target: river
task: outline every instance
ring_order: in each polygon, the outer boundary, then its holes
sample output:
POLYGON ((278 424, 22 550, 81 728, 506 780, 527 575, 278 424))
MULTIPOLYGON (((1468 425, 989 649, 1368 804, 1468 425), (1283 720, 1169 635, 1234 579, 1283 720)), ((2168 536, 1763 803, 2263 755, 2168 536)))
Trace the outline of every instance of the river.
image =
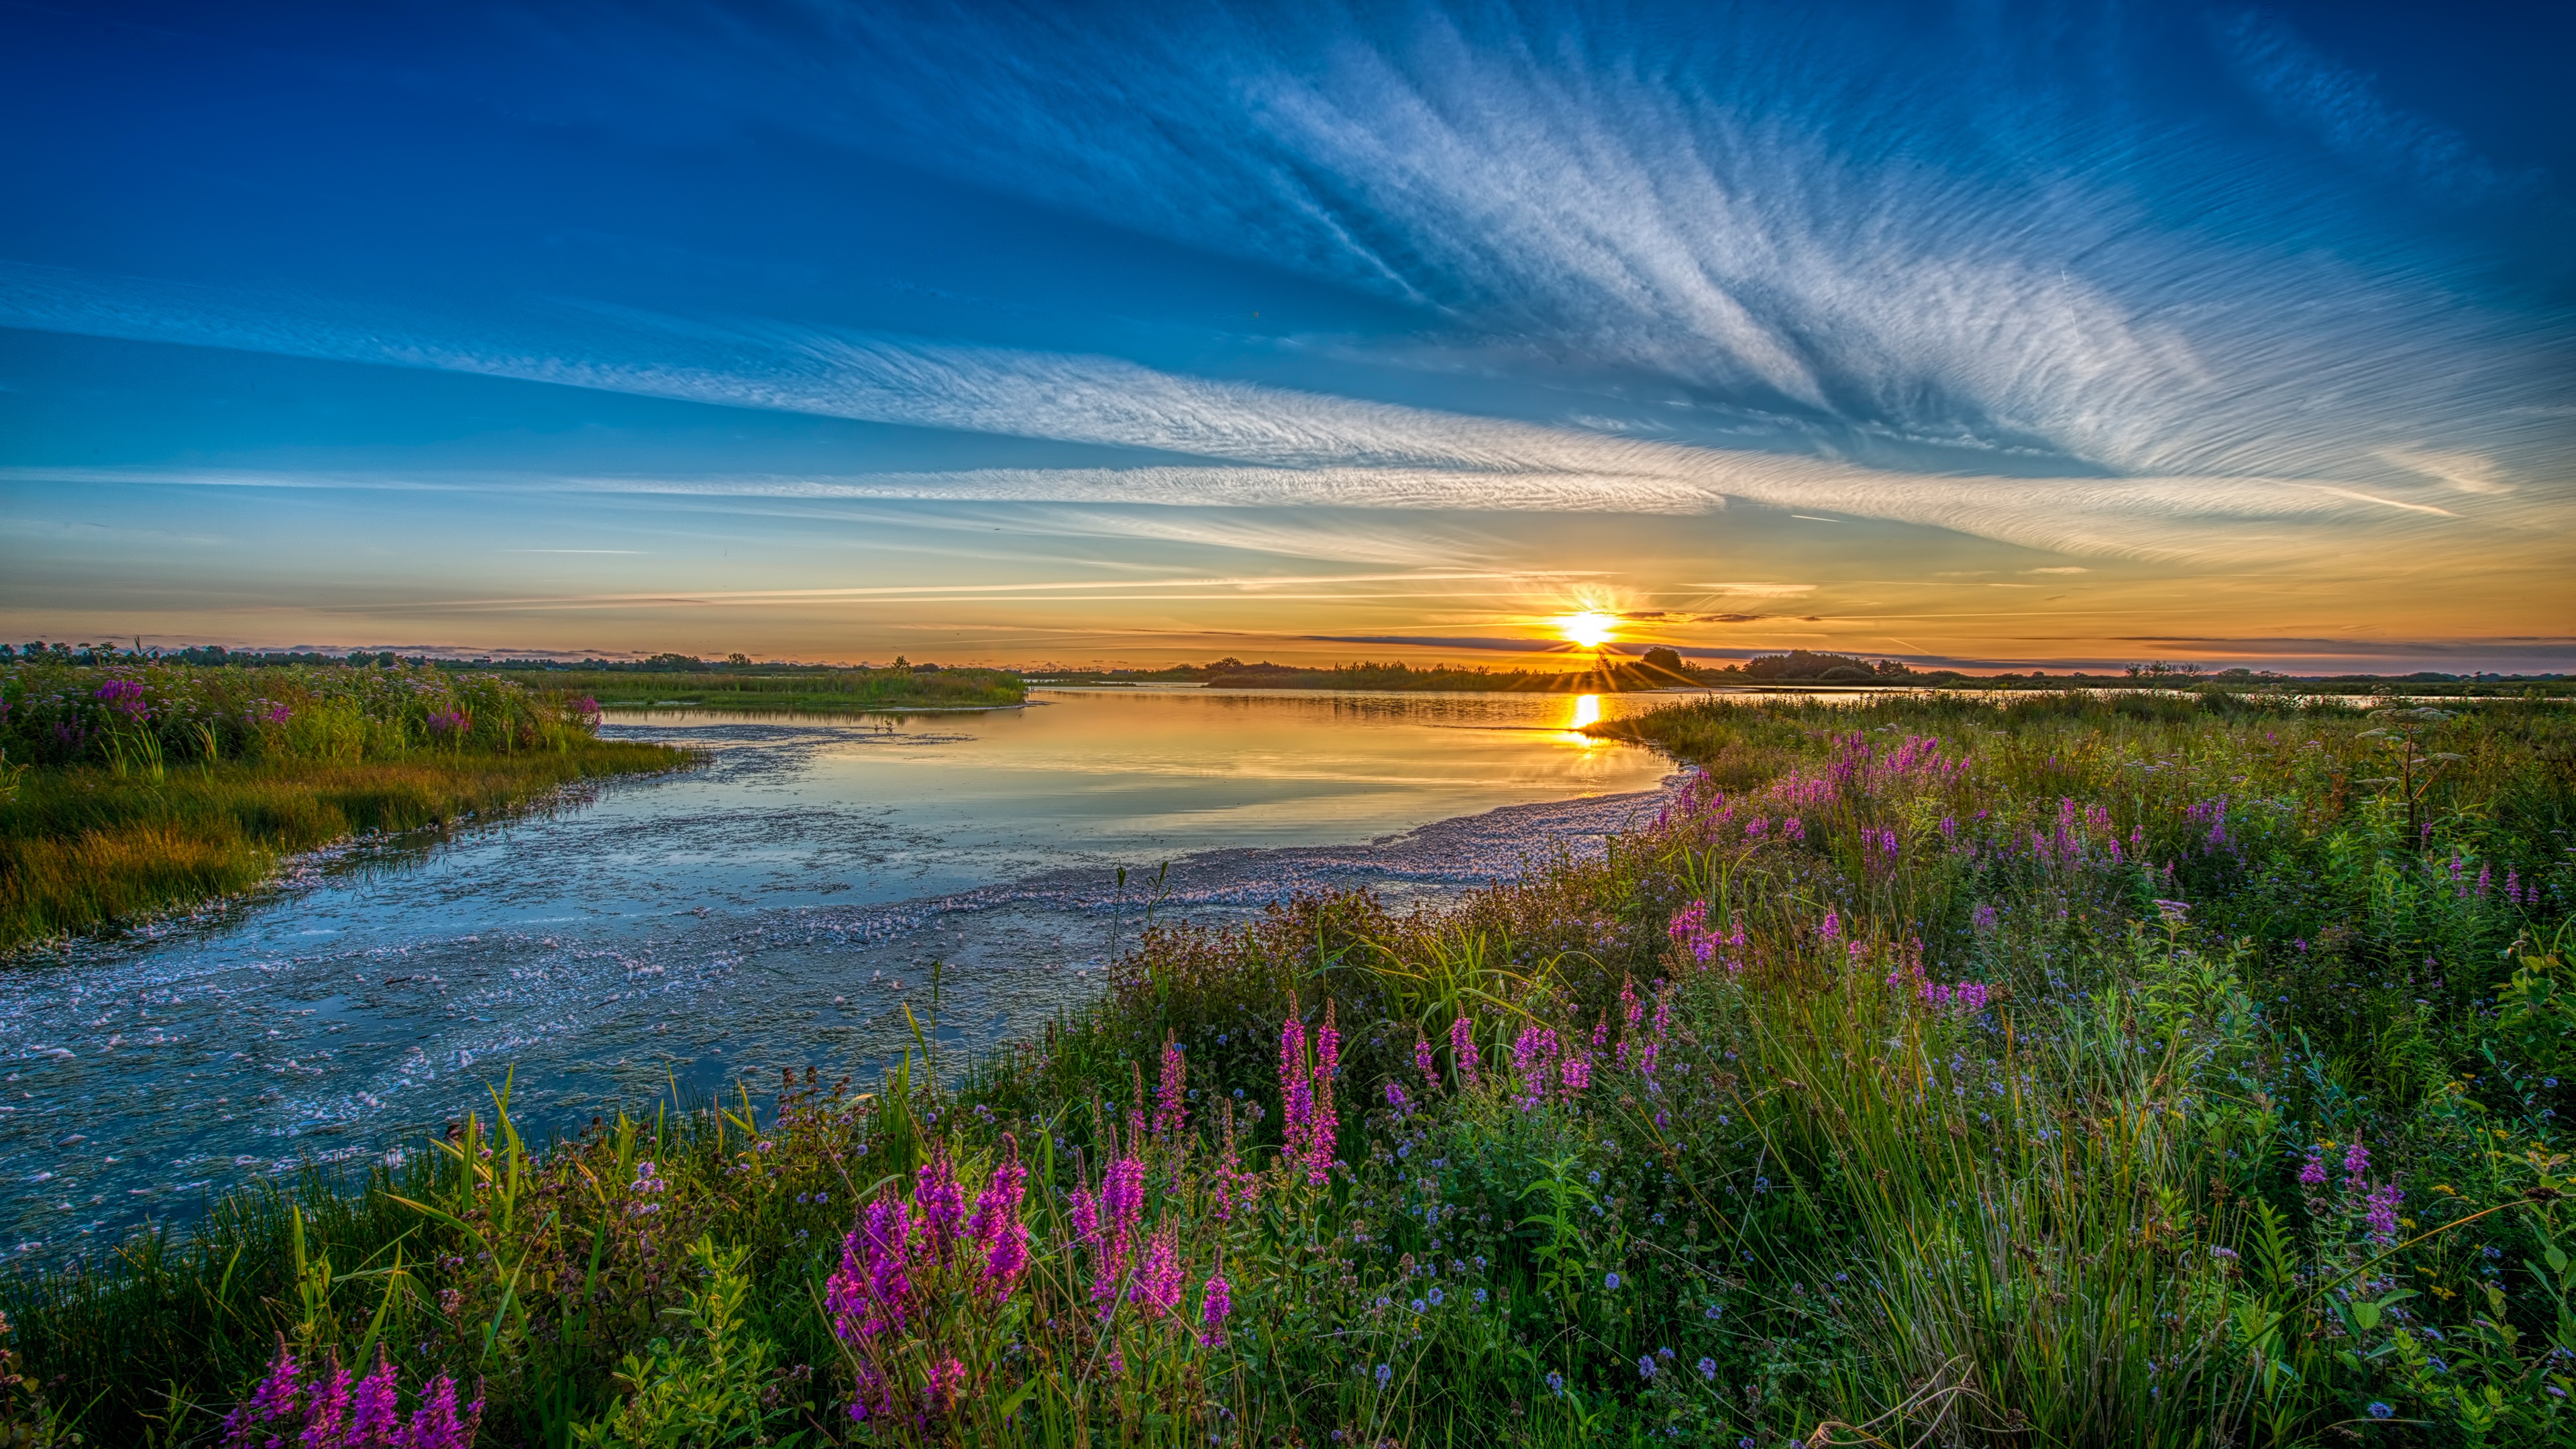
POLYGON ((782 1066, 871 1073, 911 1043, 904 1007, 927 1014, 930 962, 940 961, 943 1051, 1021 1035, 1097 990, 1113 931, 1133 933, 1162 866, 1159 918, 1225 922, 1296 889, 1363 884, 1400 905, 1483 885, 1549 848, 1584 849, 1657 804, 1670 763, 1651 751, 1574 734, 1573 726, 1651 708, 1659 697, 1056 689, 1015 710, 852 719, 669 712, 613 716, 602 733, 697 746, 708 763, 683 775, 606 782, 515 820, 326 851, 253 898, 135 933, 22 955, 0 969, 0 1257, 51 1259, 94 1248, 149 1218, 185 1219, 225 1187, 313 1162, 394 1152, 476 1104, 508 1069, 515 1111, 540 1130, 571 1127, 596 1111, 751 1081, 770 1087, 782 1066))

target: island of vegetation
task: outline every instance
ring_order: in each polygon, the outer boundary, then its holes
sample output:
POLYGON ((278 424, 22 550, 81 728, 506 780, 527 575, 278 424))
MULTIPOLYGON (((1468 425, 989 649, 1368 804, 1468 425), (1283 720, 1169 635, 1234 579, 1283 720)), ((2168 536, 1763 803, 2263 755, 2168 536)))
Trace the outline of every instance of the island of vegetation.
POLYGON ((229 897, 267 881, 284 858, 368 832, 403 832, 526 808, 583 779, 677 768, 688 756, 663 745, 597 739, 596 701, 484 673, 406 665, 387 656, 361 663, 217 664, 31 645, 0 660, 0 950, 229 897))
POLYGON ((1033 1039, 964 1066, 911 1061, 871 1083, 805 1073, 716 1109, 648 1108, 547 1147, 521 1138, 498 1080, 492 1108, 393 1167, 310 1176, 86 1259, 0 1278, 18 1370, 0 1369, 0 1414, 114 1443, 343 1443, 354 1405, 446 1444, 1555 1445, 2564 1444, 2576 1429, 2576 1201, 2566 1122, 2576 1106, 2576 714, 2551 701, 2375 711, 2275 696, 2065 692, 1701 700, 1647 716, 1638 730, 1695 767, 1631 832, 1449 904, 1397 914, 1366 893, 1300 896, 1240 929, 1153 928, 1117 963, 1107 992, 1033 1039))
POLYGON ((2297 676, 2239 667, 2213 671, 2192 663, 2153 662, 2128 665, 2114 673, 2003 670, 1988 674, 1919 668, 1898 660, 1799 650, 1719 664, 1691 660, 1669 646, 1652 646, 1633 656, 1607 652, 1580 669, 1494 669, 1488 666, 1416 666, 1401 662, 1299 666, 1225 658, 1206 665, 1084 670, 1032 669, 1022 671, 1038 684, 1100 686, 1191 685, 1222 689, 1604 693, 1697 688, 1748 692, 1889 689, 1983 690, 2150 689, 2163 691, 2363 696, 2402 695, 2430 698, 2576 697, 2576 680, 2560 674, 2447 674, 2297 676))

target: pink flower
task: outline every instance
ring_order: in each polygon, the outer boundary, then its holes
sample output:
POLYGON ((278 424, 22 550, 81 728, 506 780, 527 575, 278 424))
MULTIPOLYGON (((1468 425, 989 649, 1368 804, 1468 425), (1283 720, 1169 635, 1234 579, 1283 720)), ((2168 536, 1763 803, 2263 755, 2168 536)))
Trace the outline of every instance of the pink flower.
POLYGON ((965 1216, 964 1195, 944 1145, 935 1146, 930 1159, 917 1170, 914 1202, 920 1213, 919 1221, 939 1262, 949 1262, 965 1216))
POLYGON ((2360 1138, 2356 1136, 2355 1140, 2347 1149, 2342 1159, 2348 1187, 2358 1188, 2366 1177, 2369 1165, 2369 1153, 2360 1138))
POLYGON ((1418 1029, 1413 1058, 1417 1071, 1424 1077, 1427 1089, 1436 1088, 1438 1084, 1435 1058, 1426 1038, 1418 1029))
POLYGON ((952 1355, 933 1364, 928 1374, 927 1407, 934 1413, 943 1414, 954 1412, 966 1382, 967 1371, 961 1361, 952 1355))
POLYGON ((1029 1259, 1027 1227, 1019 1218, 1027 1174, 1018 1159, 1015 1135, 1004 1133, 1005 1158, 994 1169, 979 1196, 967 1230, 987 1260, 982 1283, 997 1300, 1007 1298, 1029 1259))
POLYGON ((2394 1246, 2397 1234, 2397 1205, 2402 1198, 2402 1191, 2392 1184, 2384 1184, 2369 1194, 2366 1207, 2366 1228, 2373 1240, 2383 1246, 2394 1246))
POLYGON ((1328 1002, 1324 1024, 1318 1034, 1318 1064, 1315 1074, 1316 1098, 1307 1154, 1308 1180, 1310 1185, 1321 1186, 1327 1182, 1335 1157, 1337 1122, 1333 1085, 1338 1073, 1339 1034, 1336 1026, 1334 1005, 1328 1002))
POLYGON ((1130 1298, 1157 1314, 1170 1314, 1179 1304, 1183 1288, 1183 1272, 1177 1250, 1177 1227, 1167 1223, 1151 1239, 1130 1298))
POLYGON ((1591 1083, 1591 1067, 1588 1059, 1580 1055, 1570 1055, 1562 1062, 1561 1077, 1565 1095, 1569 1098, 1588 1089, 1591 1083))
POLYGON ((1292 1170, 1304 1160, 1312 1129, 1313 1107, 1312 1081, 1306 1063, 1306 1033, 1292 997, 1289 1015, 1283 1024, 1278 1072, 1283 1102, 1283 1160, 1292 1170))
POLYGON ((2297 1181, 2304 1187, 2312 1189, 2322 1188, 2328 1180, 2328 1173, 2323 1160, 2323 1148, 2311 1147, 2297 1174, 2297 1181))
POLYGON ((1204 1285, 1201 1315, 1202 1328, 1198 1341, 1204 1346, 1213 1347, 1222 1343, 1224 1326, 1232 1310, 1229 1282, 1220 1274, 1208 1279, 1204 1285))
POLYGON ((1828 914, 1819 928, 1819 937, 1827 942, 1837 939, 1841 936, 1842 927, 1837 910, 1829 910, 1828 914))
POLYGON ((1183 1054, 1176 1041, 1167 1040, 1162 1058, 1153 1129, 1155 1135, 1168 1141, 1177 1139, 1186 1128, 1186 1067, 1183 1054))
POLYGON ((1453 1019, 1450 1031, 1453 1065, 1465 1087, 1472 1089, 1480 1084, 1480 1054, 1475 1041, 1473 1023, 1469 1017, 1461 1016, 1453 1019))

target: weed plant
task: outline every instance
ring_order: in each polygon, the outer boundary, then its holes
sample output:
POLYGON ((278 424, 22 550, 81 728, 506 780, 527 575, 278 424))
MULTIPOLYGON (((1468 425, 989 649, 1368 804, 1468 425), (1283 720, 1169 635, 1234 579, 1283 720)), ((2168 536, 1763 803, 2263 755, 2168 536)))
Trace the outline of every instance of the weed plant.
POLYGON ((401 831, 519 807, 573 781, 674 767, 685 757, 663 746, 597 740, 598 706, 586 698, 539 693, 497 678, 397 668, 209 668, 138 661, 99 668, 27 661, 0 671, 0 949, 247 890, 270 875, 280 857, 366 831, 401 831))
POLYGON ((502 1081, 490 1109, 396 1166, 229 1199, 195 1231, 153 1233, 78 1271, 23 1274, 0 1288, 31 1390, 102 1442, 338 1442, 330 1365, 390 1365, 402 1413, 472 1401, 483 1444, 1394 1444, 2028 1445, 2565 1444, 2576 1442, 2576 1323, 2563 1126, 2576 1054, 2569 895, 2576 890, 2576 716, 2547 704, 2375 715, 2256 702, 2049 697, 1996 707, 1945 699, 1688 705, 1634 726, 1702 765, 1654 823, 1442 909, 1395 915, 1364 894, 1299 897, 1242 930, 1155 927, 1119 963, 1103 1000, 962 1071, 921 1051, 876 1084, 790 1077, 773 1097, 621 1117, 541 1152, 517 1137, 502 1081))

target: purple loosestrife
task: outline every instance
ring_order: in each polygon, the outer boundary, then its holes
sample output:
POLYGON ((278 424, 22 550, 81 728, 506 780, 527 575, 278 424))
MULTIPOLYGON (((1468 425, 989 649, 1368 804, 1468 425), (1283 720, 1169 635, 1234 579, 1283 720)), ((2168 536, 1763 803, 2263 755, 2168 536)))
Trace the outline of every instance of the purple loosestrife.
POLYGON ((2323 1148, 2311 1146, 2297 1174, 2297 1181, 2304 1187, 2312 1191, 2324 1188, 2329 1176, 2323 1157, 2323 1148))
POLYGON ((1465 1087, 1472 1090, 1480 1086, 1481 1057, 1475 1040, 1473 1020, 1469 1017, 1461 1016, 1453 1019, 1450 1030, 1453 1067, 1465 1087))
POLYGON ((1306 1067, 1306 1032, 1292 995, 1288 1017, 1283 1024, 1278 1072, 1283 1110, 1283 1163, 1293 1170, 1305 1160, 1312 1129, 1313 1107, 1312 1083, 1306 1067))
POLYGON ((1178 1250, 1177 1227, 1167 1222, 1152 1236, 1130 1297, 1137 1303, 1158 1315, 1169 1315, 1177 1309, 1183 1292, 1184 1276, 1178 1250))
POLYGON ((1843 932, 1838 910, 1830 910, 1817 931, 1821 940, 1830 941, 1838 939, 1843 932))
POLYGON ((912 1287, 909 1258, 912 1223, 909 1205, 891 1194, 868 1205, 863 1226, 869 1311, 863 1337, 888 1328, 900 1331, 906 1323, 912 1287))
POLYGON ((348 1418, 353 1380, 334 1354, 330 1357, 327 1372, 314 1384, 306 1413, 306 1429, 297 1442, 301 1449, 342 1449, 364 1443, 349 1436, 348 1418))
POLYGON ((1183 1053, 1176 1041, 1168 1039, 1163 1050, 1153 1125, 1154 1135, 1167 1142, 1176 1142, 1186 1128, 1186 1065, 1183 1053))
POLYGON ((1337 1121, 1333 1082, 1337 1078, 1340 1037, 1335 1021, 1335 1006, 1328 1001, 1324 1023, 1317 1035, 1318 1057, 1314 1113, 1309 1145, 1307 1178, 1311 1186, 1323 1186, 1329 1179, 1329 1171, 1335 1160, 1337 1121))
POLYGON ((1425 1035, 1417 1028, 1417 1039, 1413 1052, 1413 1062, 1418 1073, 1425 1079, 1426 1091, 1436 1091, 1440 1084, 1438 1077, 1435 1057, 1425 1035))
POLYGON ((2397 1208, 2403 1194, 2392 1182, 2371 1190, 2366 1201, 2365 1227, 2373 1241, 2384 1247, 2396 1244, 2398 1227, 2397 1208))
POLYGON ((225 1418, 225 1449, 246 1449, 266 1443, 270 1437, 262 1431, 295 1418, 300 1398, 299 1366, 280 1333, 277 1338, 278 1350, 268 1373, 250 1397, 225 1418))
POLYGON ((1404 1088, 1399 1081, 1390 1078, 1385 1085, 1385 1095, 1388 1105, 1401 1118, 1409 1113, 1410 1103, 1404 1088))
POLYGON ((2343 1162, 2347 1187, 2357 1191, 2361 1189, 2366 1178, 2370 1160, 2367 1148, 2358 1135, 2344 1153, 2343 1162))
POLYGON ((354 1387, 347 1437, 351 1445, 373 1449, 379 1445, 393 1445, 399 1425, 398 1396, 394 1369, 379 1348, 377 1367, 354 1387))
POLYGON ((1204 1286, 1201 1313, 1201 1331, 1197 1339, 1202 1346, 1216 1347, 1224 1341, 1224 1326, 1232 1310, 1230 1285, 1220 1272, 1207 1280, 1204 1286))
POLYGON ((942 1266, 950 1262, 966 1216, 964 1196, 944 1144, 935 1146, 930 1159, 917 1170, 914 1202, 919 1211, 920 1225, 937 1260, 942 1266))
POLYGON ((986 1261, 981 1284, 997 1300, 1006 1299, 1029 1261, 1028 1229, 1019 1217, 1028 1172, 1019 1162, 1015 1135, 1004 1133, 1004 1158, 993 1170, 979 1195, 967 1229, 986 1261))

